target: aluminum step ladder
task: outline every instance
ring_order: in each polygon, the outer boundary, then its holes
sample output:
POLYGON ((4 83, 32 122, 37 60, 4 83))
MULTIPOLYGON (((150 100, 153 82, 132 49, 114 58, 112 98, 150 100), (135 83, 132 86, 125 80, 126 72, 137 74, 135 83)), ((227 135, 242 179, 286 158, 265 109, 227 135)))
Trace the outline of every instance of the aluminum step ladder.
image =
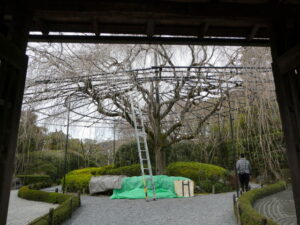
POLYGON ((131 106, 132 118, 134 125, 136 140, 137 142, 138 152, 140 163, 144 189, 146 202, 147 201, 152 200, 156 200, 156 193, 154 180, 152 170, 148 147, 147 142, 147 135, 145 131, 144 122, 142 112, 139 104, 137 105, 137 109, 135 108, 133 98, 134 97, 130 96, 131 106), (152 196, 149 196, 148 190, 151 189, 153 194, 152 196))

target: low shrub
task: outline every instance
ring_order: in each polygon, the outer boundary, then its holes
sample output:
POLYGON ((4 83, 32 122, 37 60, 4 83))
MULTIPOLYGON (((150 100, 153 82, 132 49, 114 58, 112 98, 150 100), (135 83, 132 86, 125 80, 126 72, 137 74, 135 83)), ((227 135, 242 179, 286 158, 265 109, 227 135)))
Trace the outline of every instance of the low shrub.
POLYGON ((45 175, 17 175, 16 177, 20 179, 21 179, 23 185, 26 185, 38 183, 46 183, 50 185, 52 182, 51 178, 49 177, 51 176, 45 175))
POLYGON ((253 207, 254 202, 261 198, 275 193, 285 189, 285 182, 282 181, 278 182, 278 183, 264 187, 265 188, 250 190, 252 191, 247 192, 240 197, 238 201, 239 208, 239 212, 242 225, 261 225, 263 219, 266 219, 268 225, 278 225, 274 221, 258 213, 253 207))
MULTIPOLYGON (((89 185, 90 180, 93 175, 91 173, 87 173, 85 174, 67 174, 66 177, 66 190, 69 192, 75 192, 79 191, 82 193, 88 193, 89 185)), ((63 185, 63 181, 62 179, 62 183, 63 185)))
POLYGON ((28 185, 30 189, 37 190, 39 190, 43 188, 46 188, 52 185, 46 182, 38 182, 40 183, 36 183, 28 185))
MULTIPOLYGON (((40 201, 55 204, 59 204, 59 206, 53 210, 53 221, 52 225, 56 225, 60 224, 69 218, 74 210, 78 207, 80 206, 80 197, 78 196, 64 194, 58 193, 52 193, 36 190, 31 189, 29 186, 25 186, 20 189, 19 188, 18 196, 21 198, 28 199, 26 200, 40 201)), ((30 223, 28 224, 31 225, 48 225, 49 223, 49 215, 48 213, 43 216, 36 219, 30 223)))
POLYGON ((117 175, 136 176, 140 175, 140 166, 139 164, 135 164, 133 165, 116 168, 112 165, 97 168, 95 167, 87 168, 76 170, 70 171, 66 176, 66 188, 68 192, 75 192, 79 191, 83 193, 88 193, 89 191, 89 183, 92 176, 109 175, 117 175))
POLYGON ((135 164, 133 165, 120 167, 118 168, 106 168, 106 170, 104 171, 99 172, 95 175, 117 175, 134 176, 138 176, 142 173, 141 172, 140 164, 135 164))
POLYGON ((113 165, 109 165, 105 166, 97 168, 98 169, 91 172, 93 175, 103 175, 108 174, 108 171, 112 169, 113 169, 117 168, 113 165))
POLYGON ((211 192, 214 185, 216 193, 225 192, 232 190, 229 181, 230 172, 225 169, 221 167, 214 165, 202 163, 194 162, 176 162, 170 164, 167 168, 167 174, 171 176, 181 176, 189 178, 195 181, 195 184, 199 186, 201 190, 207 192, 211 192))
MULTIPOLYGON (((89 189, 89 183, 92 176, 97 175, 101 175, 106 174, 106 171, 115 167, 112 165, 107 165, 109 166, 97 167, 92 167, 75 170, 71 171, 67 174, 66 175, 66 188, 68 192, 75 192, 79 191, 82 193, 88 193, 89 189)), ((63 184, 63 178, 61 183, 63 184)))
POLYGON ((81 169, 73 170, 68 173, 68 175, 73 175, 88 174, 95 174, 102 171, 103 170, 105 170, 107 168, 114 168, 114 166, 110 165, 109 166, 99 167, 90 167, 81 169))
POLYGON ((69 198, 71 196, 63 194, 53 192, 46 192, 38 190, 34 190, 32 189, 28 186, 23 186, 23 187, 19 189, 18 194, 19 197, 22 198, 29 200, 36 201, 40 201, 55 204, 60 204, 69 198))
POLYGON ((207 192, 212 193, 214 187, 215 194, 216 193, 220 193, 232 191, 232 187, 230 185, 220 182, 216 181, 204 180, 206 181, 201 181, 197 184, 200 188, 200 192, 207 192))

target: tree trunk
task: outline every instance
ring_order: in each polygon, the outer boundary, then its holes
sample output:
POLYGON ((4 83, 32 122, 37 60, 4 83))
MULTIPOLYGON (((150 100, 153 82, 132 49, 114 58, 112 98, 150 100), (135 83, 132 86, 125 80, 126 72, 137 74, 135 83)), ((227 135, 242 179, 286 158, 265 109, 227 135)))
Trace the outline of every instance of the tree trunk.
POLYGON ((156 173, 157 175, 164 174, 165 174, 166 170, 165 155, 163 151, 163 148, 160 146, 156 146, 158 145, 154 146, 155 158, 156 169, 156 173))

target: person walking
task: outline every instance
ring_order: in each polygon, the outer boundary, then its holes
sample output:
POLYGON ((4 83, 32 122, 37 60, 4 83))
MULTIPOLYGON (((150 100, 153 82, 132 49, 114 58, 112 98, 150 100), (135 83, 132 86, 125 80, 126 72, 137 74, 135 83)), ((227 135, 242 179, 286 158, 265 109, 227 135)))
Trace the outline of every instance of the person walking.
POLYGON ((236 163, 236 168, 240 183, 241 187, 243 192, 249 190, 249 185, 251 170, 251 166, 249 161, 245 159, 245 154, 242 153, 240 156, 240 158, 236 163))

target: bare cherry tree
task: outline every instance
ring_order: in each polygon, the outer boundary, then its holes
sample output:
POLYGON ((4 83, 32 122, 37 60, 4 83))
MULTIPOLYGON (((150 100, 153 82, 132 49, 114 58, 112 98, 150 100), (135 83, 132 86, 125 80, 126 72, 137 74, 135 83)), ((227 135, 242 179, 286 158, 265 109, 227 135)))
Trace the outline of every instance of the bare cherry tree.
MULTIPOLYGON (((178 142, 195 138, 206 121, 217 112, 222 101, 226 98, 225 91, 235 87, 237 82, 232 74, 218 67, 212 67, 218 60, 224 49, 213 47, 193 46, 175 47, 140 45, 122 46, 109 48, 104 45, 92 45, 94 46, 76 47, 64 46, 48 48, 30 48, 35 58, 31 64, 36 66, 34 71, 43 70, 38 72, 43 75, 42 80, 29 80, 25 102, 47 116, 58 116, 69 108, 73 113, 72 122, 95 123, 101 121, 109 121, 122 120, 134 127, 131 109, 131 102, 136 109, 140 106, 145 122, 145 130, 148 136, 154 144, 156 173, 161 174, 165 172, 166 162, 165 148, 178 142), (193 127, 187 122, 193 120, 193 127), (49 102, 47 103, 41 106, 41 102, 49 102), (150 65, 156 65, 153 67, 145 68, 150 65), (45 61, 39 63, 39 58, 45 61), (185 65, 181 67, 176 65, 185 65)), ((234 50, 227 58, 222 57, 223 65, 229 65, 237 55, 234 50)))

